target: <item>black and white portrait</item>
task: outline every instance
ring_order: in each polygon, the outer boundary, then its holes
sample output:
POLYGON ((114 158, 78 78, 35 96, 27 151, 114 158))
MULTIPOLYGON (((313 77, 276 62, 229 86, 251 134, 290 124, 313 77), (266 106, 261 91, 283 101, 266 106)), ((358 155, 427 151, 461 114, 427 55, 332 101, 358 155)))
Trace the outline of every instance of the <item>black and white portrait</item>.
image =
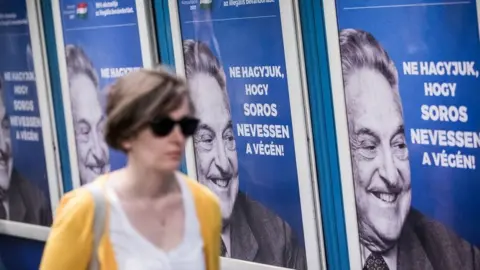
POLYGON ((69 86, 77 152, 79 171, 81 184, 85 184, 91 182, 97 177, 109 171, 109 154, 108 147, 104 140, 103 131, 105 120, 105 116, 100 102, 99 83, 97 74, 90 60, 81 48, 73 45, 66 45, 66 54, 69 86))
POLYGON ((412 195, 412 182, 402 105, 398 72, 393 61, 375 38, 369 33, 361 30, 345 29, 340 32, 340 46, 348 121, 348 127, 352 159, 356 206, 361 252, 364 264, 363 269, 403 270, 418 269, 424 270, 429 269, 441 270, 454 269, 480 269, 480 251, 460 238, 440 223, 430 219, 411 207, 412 195))
POLYGON ((184 55, 186 74, 195 108, 196 117, 200 120, 199 127, 193 137, 196 159, 197 175, 199 182, 206 186, 220 198, 223 224, 222 239, 222 256, 272 265, 297 269, 306 269, 305 251, 297 243, 293 232, 288 224, 275 214, 264 206, 239 190, 239 182, 242 177, 239 173, 241 164, 238 159, 227 87, 227 82, 223 67, 206 44, 192 40, 184 40, 184 55))
POLYGON ((44 226, 50 226, 52 219, 52 214, 49 207, 49 201, 41 190, 23 177, 15 168, 15 164, 13 156, 11 135, 10 122, 5 103, 5 85, 0 77, 0 119, 1 123, 0 140, 0 219, 8 220, 44 226))

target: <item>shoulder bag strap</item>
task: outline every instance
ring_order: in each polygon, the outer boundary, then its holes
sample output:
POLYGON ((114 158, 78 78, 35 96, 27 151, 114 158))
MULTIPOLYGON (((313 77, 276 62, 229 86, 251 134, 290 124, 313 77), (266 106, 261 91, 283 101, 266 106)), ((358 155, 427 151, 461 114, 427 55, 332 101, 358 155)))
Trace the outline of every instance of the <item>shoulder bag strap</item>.
POLYGON ((93 231, 93 244, 90 262, 89 270, 100 270, 100 263, 98 257, 98 249, 100 242, 102 236, 104 231, 105 225, 105 220, 107 213, 107 208, 105 196, 102 188, 100 183, 93 182, 86 185, 86 187, 92 195, 94 202, 94 215, 92 233, 93 231))

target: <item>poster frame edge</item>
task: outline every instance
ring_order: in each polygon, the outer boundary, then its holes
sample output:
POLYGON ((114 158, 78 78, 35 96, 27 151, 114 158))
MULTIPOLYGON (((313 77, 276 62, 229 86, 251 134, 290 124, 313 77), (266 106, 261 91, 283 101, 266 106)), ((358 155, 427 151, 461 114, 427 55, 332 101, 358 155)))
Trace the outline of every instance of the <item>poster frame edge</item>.
POLYGON ((146 0, 135 0, 136 9, 137 15, 137 26, 139 31, 139 35, 143 67, 149 69, 154 68, 156 62, 158 64, 158 55, 156 52, 156 41, 154 37, 156 37, 154 29, 151 27, 154 25, 153 18, 153 14, 152 5, 146 0))
POLYGON ((324 9, 325 29, 331 84, 335 126, 335 130, 337 141, 337 146, 342 192, 343 207, 344 213, 350 269, 360 269, 362 262, 360 251, 359 236, 357 220, 355 197, 353 178, 353 172, 349 140, 346 109, 346 102, 344 90, 340 50, 338 21, 336 4, 335 0, 324 0, 323 5, 324 9))
MULTIPOLYGON (((175 66, 173 52, 172 36, 171 32, 170 17, 168 6, 168 0, 160 0, 158 1, 154 1, 153 6, 154 18, 154 24, 155 32, 157 37, 156 41, 159 64, 164 65, 175 71, 175 66)), ((187 174, 186 161, 185 155, 183 155, 179 169, 181 173, 187 174)))
POLYGON ((478 28, 479 34, 478 32, 479 36, 479 41, 480 39, 480 0, 476 0, 477 17, 478 28))
POLYGON ((61 193, 63 188, 61 171, 61 167, 58 150, 58 141, 56 135, 56 125, 53 111, 54 107, 52 102, 50 93, 48 91, 51 87, 48 75, 48 59, 46 49, 45 35, 43 30, 42 15, 40 0, 27 1, 27 13, 29 24, 30 39, 33 57, 34 69, 36 82, 37 98, 39 109, 40 118, 42 125, 42 134, 46 171, 50 197, 49 199, 53 218, 55 215, 55 210, 60 200, 61 193), (36 39, 38 42, 32 42, 32 39, 36 39))
MULTIPOLYGON (((168 0, 172 39, 174 55, 174 62, 177 73, 183 77, 185 77, 184 61, 183 56, 181 32, 181 26, 178 8, 178 0, 168 0)), ((251 269, 252 270, 272 270, 289 269, 281 267, 229 258, 221 257, 221 266, 223 270, 251 269)), ((189 176, 196 179, 196 168, 193 141, 189 140, 186 146, 186 151, 187 171, 189 176)), ((311 163, 309 161, 310 156, 308 154, 310 149, 306 146, 302 146, 307 152, 307 165, 312 175, 311 163)), ((295 36, 295 50, 294 54, 298 55, 299 44, 297 36, 295 36)), ((300 113, 303 123, 306 129, 307 127, 305 124, 305 112, 303 109, 300 113)), ((318 229, 316 225, 314 228, 316 239, 315 243, 318 245, 318 229)), ((293 15, 295 8, 292 8, 291 13, 292 13, 291 22, 296 23, 295 15, 293 15)), ((302 74, 298 74, 299 80, 299 84, 303 90, 304 89, 301 78, 302 74)), ((282 23, 282 31, 284 43, 285 44, 287 40, 285 37, 284 29, 282 23)), ((324 256, 324 254, 317 255, 316 254, 317 260, 314 265, 319 267, 318 256, 324 256)), ((296 154, 298 148, 294 141, 296 154)), ((314 200, 314 198, 310 195, 309 201, 314 200)), ((289 5, 293 7, 292 3, 286 3, 289 5)), ((303 213, 302 214, 302 222, 304 222, 303 213)), ((313 175, 308 178, 313 180, 313 175)), ((279 0, 279 6, 283 4, 279 0)), ((287 62, 287 58, 285 54, 285 62, 287 62)), ((297 178, 298 174, 298 163, 297 165, 297 178)), ((299 188, 300 193, 300 182, 298 182, 299 188)), ((315 268, 310 268, 310 264, 308 269, 317 269, 315 268)), ((303 92, 301 99, 303 100, 303 92)), ((320 269, 327 269, 325 268, 317 268, 320 269)), ((293 120, 293 113, 292 115, 292 122, 293 120)), ((297 29, 293 27, 295 31, 297 29)), ((303 204, 301 208, 303 209, 303 204)))
POLYGON ((228 258, 221 257, 220 260, 221 268, 219 269, 224 270, 242 270, 246 269, 251 270, 291 270, 288 268, 286 268, 275 266, 264 264, 256 263, 248 261, 244 261, 236 259, 228 258))
MULTIPOLYGON (((181 34, 181 27, 178 9, 178 0, 168 0, 168 6, 170 19, 172 42, 173 47, 174 63, 175 69, 177 74, 185 78, 185 71, 183 53, 183 44, 181 34)), ((185 156, 187 175, 193 179, 197 179, 196 159, 195 157, 194 146, 192 138, 188 138, 185 148, 185 156)))
MULTIPOLYGON (((44 68, 48 60, 46 56, 44 35, 41 26, 41 8, 39 0, 33 1, 26 1, 26 5, 27 17, 29 28, 30 43, 33 51, 38 52, 36 54, 32 52, 35 76, 35 83, 37 91, 37 99, 42 127, 42 133, 44 152, 50 197, 48 200, 51 206, 51 210, 52 218, 55 214, 55 209, 59 202, 61 189, 63 185, 61 183, 61 174, 58 170, 59 158, 55 148, 58 144, 56 141, 56 137, 52 131, 55 125, 51 113, 53 113, 48 107, 52 108, 47 89, 49 84, 49 80, 44 68), (34 44, 31 39, 37 39, 38 43, 34 44), (42 104, 41 100, 47 103, 47 108, 42 104), (35 55, 41 59, 41 63, 36 59, 35 55), (47 140, 52 142, 52 145, 48 145, 47 140), (56 176, 52 178, 52 173, 56 176)), ((8 220, 0 220, 0 234, 27 239, 31 240, 46 241, 50 231, 50 227, 8 220)))
POLYGON ((312 190, 314 198, 314 205, 316 213, 319 218, 316 222, 316 228, 318 232, 318 242, 321 244, 320 249, 322 253, 320 255, 321 265, 322 269, 328 269, 327 261, 323 223, 322 207, 320 197, 320 192, 318 184, 319 178, 316 168, 316 160, 315 147, 313 137, 312 111, 310 105, 309 87, 308 86, 307 74, 308 74, 305 60, 304 39, 302 28, 302 19, 300 13, 300 5, 298 1, 294 1, 295 5, 294 6, 295 10, 296 26, 297 38, 302 46, 298 46, 298 58, 300 63, 300 67, 303 99, 305 101, 305 117, 307 133, 309 137, 307 139, 312 179, 312 190))
POLYGON ((46 241, 50 232, 50 227, 30 224, 26 223, 6 220, 0 220, 0 234, 5 235, 26 239, 40 241, 46 241))
POLYGON ((301 216, 303 227, 306 258, 308 269, 326 269, 326 261, 324 255, 323 231, 317 227, 322 224, 321 210, 319 212, 319 203, 317 180, 312 162, 311 141, 307 138, 312 136, 308 104, 309 99, 305 92, 308 91, 305 84, 305 64, 301 58, 299 48, 303 48, 303 42, 301 34, 298 29, 299 23, 298 9, 294 1, 279 1, 280 20, 281 22, 283 43, 289 95, 290 110, 292 122, 293 142, 294 143, 297 173, 297 180, 301 211, 301 216))
POLYGON ((66 140, 66 132, 63 105, 57 56, 54 23, 52 13, 53 11, 51 5, 52 0, 42 0, 40 3, 42 13, 42 27, 44 32, 45 44, 45 49, 47 57, 48 67, 45 69, 48 70, 50 87, 49 97, 51 98, 53 109, 53 116, 55 120, 55 125, 56 137, 58 144, 59 165, 61 166, 61 170, 62 178, 60 194, 66 189, 70 190, 72 185, 71 180, 71 175, 70 166, 63 166, 63 164, 70 164, 68 149, 68 144, 66 140))
MULTIPOLYGON (((53 17, 55 38, 58 63, 58 67, 64 111, 63 111, 65 122, 65 128, 67 137, 69 158, 70 164, 72 189, 75 189, 81 186, 80 180, 75 136, 71 103, 71 97, 69 91, 68 73, 66 64, 65 45, 63 30, 63 25, 60 0, 51 0, 53 17)), ((68 190, 63 190, 63 193, 68 192, 68 190)))

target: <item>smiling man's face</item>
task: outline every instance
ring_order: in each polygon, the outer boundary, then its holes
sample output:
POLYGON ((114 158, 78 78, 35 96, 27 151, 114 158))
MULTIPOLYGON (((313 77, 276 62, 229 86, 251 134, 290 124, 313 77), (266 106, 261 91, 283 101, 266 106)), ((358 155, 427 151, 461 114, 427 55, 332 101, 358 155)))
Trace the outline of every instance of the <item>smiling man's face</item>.
POLYGON ((93 180, 100 175, 109 171, 109 157, 108 148, 103 138, 103 131, 105 119, 98 97, 97 89, 92 80, 86 74, 77 74, 71 78, 70 85, 70 91, 72 103, 72 111, 73 115, 78 158, 81 184, 85 184, 93 180))
POLYGON ((189 79, 189 83, 196 112, 196 117, 200 120, 200 124, 194 136, 194 142, 196 155, 198 176, 199 182, 206 186, 218 196, 221 202, 221 209, 224 225, 228 224, 238 192, 238 160, 230 112, 224 91, 220 86, 214 77, 200 72, 189 79))
POLYGON ((352 151, 353 172, 360 236, 362 244, 372 251, 385 251, 391 248, 397 241, 410 208, 411 198, 411 180, 402 113, 399 96, 397 90, 392 88, 386 79, 378 72, 371 69, 364 68, 352 72, 347 79, 346 88, 350 142, 352 151))

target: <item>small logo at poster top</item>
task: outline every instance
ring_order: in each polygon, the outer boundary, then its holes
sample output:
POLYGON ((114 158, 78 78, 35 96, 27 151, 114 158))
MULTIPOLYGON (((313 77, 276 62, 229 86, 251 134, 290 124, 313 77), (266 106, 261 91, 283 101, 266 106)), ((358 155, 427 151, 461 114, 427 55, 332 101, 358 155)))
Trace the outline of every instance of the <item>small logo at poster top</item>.
POLYGON ((203 9, 207 9, 207 10, 212 8, 212 4, 213 0, 200 0, 200 8, 203 9))
POLYGON ((77 3, 76 14, 78 18, 86 18, 88 13, 88 8, 87 3, 83 2, 78 4, 77 3))

